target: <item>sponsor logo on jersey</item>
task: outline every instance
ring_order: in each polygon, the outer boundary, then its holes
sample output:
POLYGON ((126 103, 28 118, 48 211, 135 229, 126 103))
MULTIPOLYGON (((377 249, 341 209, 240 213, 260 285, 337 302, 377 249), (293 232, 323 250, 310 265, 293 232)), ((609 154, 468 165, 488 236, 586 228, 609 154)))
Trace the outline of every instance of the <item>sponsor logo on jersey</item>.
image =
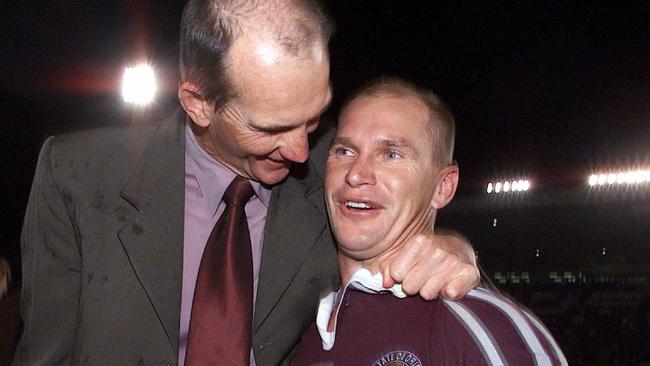
POLYGON ((372 364, 372 366, 422 366, 422 362, 420 360, 416 355, 412 353, 407 351, 400 351, 392 351, 387 353, 383 355, 372 364))

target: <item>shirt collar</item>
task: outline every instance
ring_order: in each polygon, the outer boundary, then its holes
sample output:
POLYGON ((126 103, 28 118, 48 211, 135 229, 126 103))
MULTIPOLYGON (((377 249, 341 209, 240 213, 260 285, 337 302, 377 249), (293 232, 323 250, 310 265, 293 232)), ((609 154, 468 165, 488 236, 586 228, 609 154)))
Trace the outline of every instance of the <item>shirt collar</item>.
MULTIPOLYGON (((200 146, 190 126, 191 122, 187 122, 185 129, 186 155, 186 173, 194 176, 197 181, 201 194, 207 202, 211 213, 215 215, 226 189, 237 175, 223 164, 212 157, 200 146)), ((271 190, 263 186, 258 182, 249 180, 257 198, 268 208, 271 194, 271 190)))
POLYGON ((398 298, 405 298, 407 295, 403 292, 401 284, 395 284, 390 288, 384 288, 382 284, 383 282, 383 277, 381 273, 379 273, 372 275, 368 269, 360 268, 352 275, 346 286, 363 292, 374 294, 385 292, 390 292, 398 298))
POLYGON ((336 333, 336 323, 338 320, 338 315, 335 321, 333 333, 328 331, 328 326, 329 320, 333 313, 337 314, 344 294, 349 288, 372 294, 376 294, 388 292, 399 298, 405 298, 407 295, 403 292, 401 284, 396 284, 389 288, 382 287, 383 277, 381 273, 373 274, 368 270, 363 267, 354 272, 345 286, 337 291, 332 292, 321 299, 317 314, 316 324, 322 343, 323 350, 330 351, 334 345, 336 333))

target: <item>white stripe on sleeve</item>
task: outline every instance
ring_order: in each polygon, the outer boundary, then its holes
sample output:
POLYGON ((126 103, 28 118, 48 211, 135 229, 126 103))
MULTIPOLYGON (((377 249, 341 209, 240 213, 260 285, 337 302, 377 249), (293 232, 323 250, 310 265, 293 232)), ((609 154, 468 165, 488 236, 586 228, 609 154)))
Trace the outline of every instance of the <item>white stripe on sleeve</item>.
POLYGON ((553 349, 559 361, 562 366, 568 366, 568 362, 565 356, 556 341, 544 325, 534 316, 525 311, 524 313, 538 330, 547 338, 547 340, 553 349))
POLYGON ((499 366, 503 366, 505 364, 493 340, 489 335, 488 332, 481 323, 476 315, 460 303, 451 301, 444 300, 445 305, 452 311, 465 327, 472 335, 487 361, 490 365, 499 366))
POLYGON ((507 316, 524 339, 525 343, 532 353, 534 357, 536 365, 541 366, 552 366, 551 359, 545 350, 534 332, 528 323, 527 318, 523 316, 521 311, 507 300, 488 291, 480 289, 472 290, 466 296, 479 299, 489 303, 494 306, 507 316))

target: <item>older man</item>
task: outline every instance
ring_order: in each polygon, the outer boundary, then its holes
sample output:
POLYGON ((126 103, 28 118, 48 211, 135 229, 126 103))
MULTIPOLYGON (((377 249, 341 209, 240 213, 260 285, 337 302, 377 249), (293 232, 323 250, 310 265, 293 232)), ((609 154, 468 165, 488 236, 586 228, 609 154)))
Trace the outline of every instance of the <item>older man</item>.
MULTIPOLYGON (((319 8, 309 0, 190 0, 184 10, 181 28, 181 79, 177 93, 184 112, 156 127, 115 128, 87 131, 49 138, 42 149, 25 219, 22 239, 24 332, 13 363, 21 365, 114 365, 205 364, 274 365, 286 363, 299 337, 314 316, 319 295, 338 284, 336 250, 328 228, 322 193, 322 172, 328 132, 324 127, 310 150, 307 136, 317 130, 320 116, 331 100, 327 44, 331 27, 319 8)), ((471 250, 454 239, 429 235, 416 238, 383 264, 387 283, 402 282, 407 291, 432 298, 441 291, 452 298, 472 288, 478 277, 471 250)))
POLYGON ((417 296, 406 298, 399 284, 387 289, 382 287, 380 263, 395 252, 403 250, 414 235, 433 232, 436 212, 450 202, 454 195, 458 180, 458 168, 452 159, 454 140, 454 120, 448 109, 434 94, 399 79, 386 78, 375 82, 360 90, 342 110, 336 135, 330 149, 325 178, 325 195, 332 228, 339 247, 338 259, 343 288, 332 292, 321 300, 316 322, 307 332, 299 345, 294 365, 328 364, 341 365, 553 365, 566 364, 563 354, 549 333, 535 317, 500 295, 481 288, 471 291, 466 298, 455 303, 442 299, 428 303, 417 296))

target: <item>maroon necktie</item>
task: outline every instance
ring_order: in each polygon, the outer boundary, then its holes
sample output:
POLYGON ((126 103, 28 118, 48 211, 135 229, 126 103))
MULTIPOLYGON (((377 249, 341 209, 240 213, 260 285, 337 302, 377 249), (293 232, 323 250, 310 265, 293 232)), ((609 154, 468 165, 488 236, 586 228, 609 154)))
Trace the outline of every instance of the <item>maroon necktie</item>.
POLYGON ((227 206, 213 229, 207 242, 200 264, 193 301, 185 362, 187 366, 220 365, 248 366, 250 361, 252 315, 253 309, 253 274, 250 236, 244 206, 254 193, 249 181, 238 175, 226 190, 223 200, 227 206))

